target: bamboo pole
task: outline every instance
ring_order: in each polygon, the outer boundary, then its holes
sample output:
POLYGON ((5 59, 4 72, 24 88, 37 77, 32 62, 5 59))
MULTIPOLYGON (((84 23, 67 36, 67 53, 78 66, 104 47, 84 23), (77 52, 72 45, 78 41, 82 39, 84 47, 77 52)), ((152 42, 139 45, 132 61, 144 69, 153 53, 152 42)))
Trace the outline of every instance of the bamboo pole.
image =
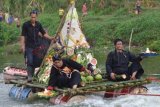
MULTIPOLYGON (((66 16, 70 8, 70 5, 69 5, 63 17, 62 18, 60 23, 56 31, 55 40, 59 35, 59 33, 63 26, 65 21, 66 16)), ((44 58, 40 66, 40 68, 36 75, 37 76, 40 71, 41 67, 42 68, 45 61, 45 59, 49 53, 49 52, 52 48, 52 46, 55 42, 56 41, 51 41, 50 45, 44 58)))
MULTIPOLYGON (((97 84, 89 85, 88 83, 88 86, 82 87, 80 87, 76 89, 63 89, 55 88, 56 91, 62 94, 67 95, 71 95, 84 94, 93 92, 106 91, 110 91, 115 89, 119 89, 127 87, 130 87, 137 86, 145 84, 150 83, 150 81, 146 79, 141 79, 143 80, 132 80, 128 81, 116 82, 104 82, 97 84)), ((20 85, 25 85, 31 87, 38 88, 42 88, 43 90, 46 86, 44 84, 32 83, 34 84, 28 83, 25 81, 20 81, 12 80, 9 82, 20 85)))
POLYGON ((132 30, 129 41, 129 52, 131 49, 131 45, 132 37, 134 29, 132 27, 132 30))
POLYGON ((83 94, 88 93, 94 91, 108 91, 116 89, 119 89, 127 87, 137 86, 149 83, 151 82, 145 79, 142 80, 133 80, 129 81, 117 82, 102 83, 94 85, 90 85, 85 87, 82 87, 75 89, 59 90, 60 92, 67 95, 70 94, 74 95, 79 94, 83 94))
POLYGON ((35 83, 31 84, 33 83, 27 83, 27 81, 22 81, 10 80, 11 83, 20 85, 24 85, 37 88, 43 88, 43 90, 46 86, 43 84, 39 84, 35 83))

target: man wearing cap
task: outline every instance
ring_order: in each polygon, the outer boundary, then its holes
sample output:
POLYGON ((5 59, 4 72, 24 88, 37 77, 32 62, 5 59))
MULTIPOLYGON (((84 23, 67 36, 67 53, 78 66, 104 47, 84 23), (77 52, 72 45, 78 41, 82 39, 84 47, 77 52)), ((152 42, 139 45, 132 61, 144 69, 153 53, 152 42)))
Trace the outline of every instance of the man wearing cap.
POLYGON ((36 47, 37 49, 38 43, 38 37, 40 32, 45 38, 51 39, 50 40, 54 39, 54 37, 50 37, 45 31, 42 26, 41 23, 36 20, 37 18, 37 11, 33 11, 31 12, 30 13, 30 17, 31 19, 23 24, 22 29, 22 33, 20 38, 20 42, 21 50, 24 54, 25 53, 26 58, 27 62, 27 68, 28 78, 28 82, 31 82, 32 80, 33 74, 34 76, 34 71, 35 67, 33 62, 34 60, 34 56, 33 51, 36 47))
POLYGON ((62 59, 59 55, 55 55, 52 57, 53 63, 53 64, 50 75, 50 79, 48 84, 48 88, 47 88, 48 90, 52 90, 56 87, 61 88, 65 87, 69 88, 73 88, 73 89, 77 88, 78 85, 80 85, 81 79, 80 73, 79 72, 85 71, 89 73, 91 72, 88 70, 80 64, 70 59, 62 59))
POLYGON ((119 81, 123 80, 127 80, 132 79, 130 80, 139 79, 141 77, 144 71, 141 65, 140 66, 140 61, 141 61, 143 57, 141 56, 139 56, 137 57, 128 51, 125 51, 123 48, 123 41, 121 39, 117 39, 114 41, 115 49, 115 50, 109 53, 106 61, 106 70, 110 80, 117 81, 116 76, 117 75, 126 75, 126 78, 119 79, 121 80, 119 81), (132 62, 132 63, 129 67, 129 63, 132 62))

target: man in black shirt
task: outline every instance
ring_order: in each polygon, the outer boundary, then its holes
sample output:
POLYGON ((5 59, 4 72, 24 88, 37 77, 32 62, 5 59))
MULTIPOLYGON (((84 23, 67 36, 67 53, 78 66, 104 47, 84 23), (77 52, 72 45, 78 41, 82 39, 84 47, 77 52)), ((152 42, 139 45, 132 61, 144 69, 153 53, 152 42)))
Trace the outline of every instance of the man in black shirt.
POLYGON ((53 60, 53 64, 50 75, 50 79, 48 84, 48 88, 46 89, 51 90, 52 90, 56 87, 61 88, 68 87, 66 88, 71 88, 75 89, 79 85, 81 81, 81 77, 79 71, 85 71, 89 73, 91 72, 88 70, 80 64, 70 59, 63 59, 58 55, 54 55, 52 59, 53 60))
POLYGON ((50 40, 54 39, 54 37, 50 37, 45 31, 42 26, 40 22, 36 21, 37 16, 37 12, 36 11, 32 11, 30 14, 31 20, 28 21, 23 24, 22 28, 22 32, 20 40, 21 47, 21 51, 26 54, 25 55, 27 60, 27 67, 28 77, 28 81, 32 81, 32 78, 34 74, 34 71, 35 67, 33 62, 34 60, 34 56, 33 52, 35 48, 37 48, 39 44, 38 43, 39 34, 41 33, 44 37, 50 39, 50 40))
POLYGON ((106 70, 109 76, 109 79, 115 81, 116 81, 116 75, 120 75, 125 74, 127 76, 126 80, 133 79, 131 80, 138 79, 142 76, 142 75, 144 71, 143 70, 139 62, 142 60, 142 57, 139 56, 139 57, 134 56, 134 55, 129 52, 123 50, 123 41, 121 39, 117 39, 114 41, 115 49, 115 50, 109 53, 107 58, 106 65, 106 70), (129 63, 132 62, 131 66, 129 68, 129 63))

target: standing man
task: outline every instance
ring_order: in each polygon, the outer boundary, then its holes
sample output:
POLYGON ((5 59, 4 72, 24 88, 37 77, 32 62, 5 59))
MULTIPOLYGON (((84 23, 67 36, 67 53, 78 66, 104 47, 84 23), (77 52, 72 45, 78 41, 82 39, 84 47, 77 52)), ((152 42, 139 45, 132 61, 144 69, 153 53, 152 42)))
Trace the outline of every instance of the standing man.
POLYGON ((38 46, 38 37, 40 32, 45 38, 51 39, 50 40, 54 39, 54 37, 50 37, 45 31, 42 26, 41 23, 36 20, 37 18, 37 11, 33 11, 31 12, 30 13, 30 17, 31 19, 23 24, 22 28, 22 32, 20 40, 21 50, 25 55, 27 62, 27 68, 28 78, 28 82, 32 82, 32 78, 34 74, 35 66, 33 62, 34 62, 34 56, 33 52, 38 46))
POLYGON ((139 0, 137 0, 135 6, 135 14, 140 14, 141 10, 141 1, 139 0))
POLYGON ((61 20, 64 14, 64 10, 61 6, 59 9, 59 16, 61 20))
POLYGON ((138 79, 142 76, 143 72, 144 72, 142 66, 141 68, 140 62, 142 59, 143 58, 139 56, 139 57, 134 56, 134 55, 129 52, 124 50, 123 43, 124 42, 120 39, 116 39, 114 42, 115 48, 115 50, 109 53, 107 58, 106 65, 106 70, 109 76, 109 79, 113 81, 114 81, 118 80, 116 79, 116 75, 126 75, 127 78, 124 80, 128 80, 131 79, 131 80, 138 79), (129 67, 129 63, 132 62, 132 63, 129 67))
POLYGON ((0 12, 0 22, 3 21, 3 13, 1 9, 0 12))
POLYGON ((87 5, 85 1, 84 4, 82 6, 82 16, 86 16, 88 14, 87 11, 87 5))

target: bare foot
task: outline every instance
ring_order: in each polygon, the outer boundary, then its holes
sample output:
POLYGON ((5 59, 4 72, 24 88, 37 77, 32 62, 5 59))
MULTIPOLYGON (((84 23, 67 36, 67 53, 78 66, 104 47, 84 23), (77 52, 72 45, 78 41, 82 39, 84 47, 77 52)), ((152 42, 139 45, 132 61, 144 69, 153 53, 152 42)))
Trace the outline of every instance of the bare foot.
POLYGON ((77 85, 73 85, 73 87, 71 88, 76 89, 77 87, 77 85))

